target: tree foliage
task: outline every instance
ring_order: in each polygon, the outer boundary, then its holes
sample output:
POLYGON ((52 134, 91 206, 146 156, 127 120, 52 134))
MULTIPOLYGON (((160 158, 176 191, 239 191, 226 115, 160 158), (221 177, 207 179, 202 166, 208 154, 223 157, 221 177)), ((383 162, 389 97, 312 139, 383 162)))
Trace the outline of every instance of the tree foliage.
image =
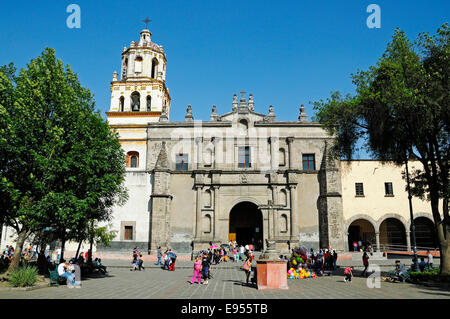
POLYGON ((89 90, 82 87, 75 73, 60 60, 56 59, 54 50, 47 48, 40 56, 33 60, 16 76, 13 64, 0 70, 0 189, 4 222, 15 229, 19 235, 18 244, 31 233, 40 231, 49 226, 65 239, 88 225, 90 220, 109 220, 111 216, 111 208, 126 197, 126 192, 122 185, 124 178, 124 155, 119 142, 117 134, 111 131, 108 125, 94 109, 94 100, 89 90))
POLYGON ((449 142, 450 116, 449 102, 450 86, 449 78, 450 66, 450 31, 447 23, 440 27, 435 35, 424 33, 420 34, 415 42, 409 41, 404 32, 397 28, 392 40, 387 46, 386 50, 377 63, 365 71, 359 71, 351 76, 356 87, 356 94, 343 97, 339 92, 332 93, 329 99, 314 103, 317 118, 329 132, 337 137, 337 142, 333 149, 334 155, 350 160, 357 149, 358 141, 362 139, 366 142, 365 147, 372 156, 383 161, 391 161, 397 164, 403 164, 410 159, 415 159, 421 162, 423 169, 412 172, 413 195, 430 200, 434 220, 438 231, 444 270, 447 274, 450 270, 450 222, 448 209, 450 146, 449 142), (440 198, 444 204, 439 208, 440 198))

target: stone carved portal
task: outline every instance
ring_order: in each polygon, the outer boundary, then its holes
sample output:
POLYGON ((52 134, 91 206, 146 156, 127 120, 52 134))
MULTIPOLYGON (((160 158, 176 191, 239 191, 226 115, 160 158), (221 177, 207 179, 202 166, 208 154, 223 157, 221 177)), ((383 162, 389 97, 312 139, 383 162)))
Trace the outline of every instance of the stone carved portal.
POLYGON ((263 247, 263 217, 262 213, 254 203, 248 202, 240 202, 233 207, 230 213, 229 222, 229 240, 235 240, 240 245, 252 244, 255 250, 260 251, 263 247))

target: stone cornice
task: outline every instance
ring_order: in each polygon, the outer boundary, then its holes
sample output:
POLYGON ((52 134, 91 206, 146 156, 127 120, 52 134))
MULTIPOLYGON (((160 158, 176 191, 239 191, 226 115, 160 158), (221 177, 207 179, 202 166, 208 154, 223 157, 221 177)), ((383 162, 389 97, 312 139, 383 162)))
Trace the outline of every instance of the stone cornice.
POLYGON ((160 111, 133 111, 119 112, 115 111, 117 112, 105 112, 108 118, 109 117, 158 117, 162 114, 161 113, 160 111))
POLYGON ((173 196, 169 194, 152 194, 151 193, 150 198, 155 198, 153 197, 160 198, 168 198, 173 199, 173 196))
POLYGON ((330 192, 332 193, 328 193, 319 195, 319 198, 334 197, 341 197, 343 196, 339 193, 335 192, 330 192))

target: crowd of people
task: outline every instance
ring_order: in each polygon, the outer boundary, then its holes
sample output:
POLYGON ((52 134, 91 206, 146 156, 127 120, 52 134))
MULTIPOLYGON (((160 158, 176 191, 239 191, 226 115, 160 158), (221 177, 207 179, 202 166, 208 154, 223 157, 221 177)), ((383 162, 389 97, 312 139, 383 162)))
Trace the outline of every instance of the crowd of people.
POLYGON ((365 242, 364 242, 361 240, 356 241, 356 240, 352 242, 353 250, 353 251, 357 252, 358 251, 362 252, 365 251, 371 253, 373 253, 373 247, 371 243, 367 241, 365 242))
MULTIPOLYGON (((32 245, 29 245, 22 250, 21 255, 21 261, 28 261, 35 260, 37 257, 37 247, 32 245)), ((11 261, 15 251, 13 246, 11 245, 6 245, 5 249, 2 251, 1 256, 2 259, 6 259, 10 261, 11 261)))
POLYGON ((241 269, 245 271, 246 277, 246 285, 249 285, 250 276, 255 267, 252 267, 252 263, 254 259, 254 254, 251 245, 242 245, 238 246, 236 242, 229 241, 228 245, 224 244, 220 247, 210 244, 210 246, 207 250, 203 250, 197 253, 193 260, 194 263, 193 274, 190 284, 194 284, 196 282, 200 284, 208 285, 209 279, 213 278, 212 270, 212 266, 231 260, 237 263, 240 259, 243 263, 241 269), (200 280, 203 279, 203 282, 200 280))
POLYGON ((132 262, 132 266, 130 270, 130 271, 134 271, 139 270, 140 272, 143 268, 145 271, 145 267, 143 266, 143 262, 144 262, 142 253, 139 249, 139 247, 135 247, 133 250, 133 254, 132 255, 133 257, 132 262))
MULTIPOLYGON (((35 263, 40 274, 48 275, 48 271, 57 268, 60 281, 66 281, 73 266, 78 265, 83 275, 91 273, 98 270, 98 272, 104 275, 107 274, 106 266, 103 265, 101 259, 97 258, 89 260, 89 251, 79 253, 79 254, 68 261, 61 259, 61 247, 55 250, 45 249, 38 252, 37 247, 30 244, 28 245, 22 250, 20 263, 23 264, 25 262, 30 263, 35 263)), ((1 251, 0 260, 0 270, 6 270, 9 266, 15 253, 13 245, 8 245, 1 251)))
MULTIPOLYGON (((335 250, 327 249, 321 249, 316 252, 312 247, 309 251, 305 248, 301 248, 298 250, 293 249, 293 256, 297 257, 301 256, 302 263, 301 261, 302 266, 312 270, 318 275, 323 275, 326 270, 332 271, 337 269, 337 264, 338 255, 335 250), (298 256, 295 256, 296 252, 298 256)), ((280 259, 284 259, 288 260, 288 265, 287 263, 288 270, 292 268, 298 268, 299 261, 295 258, 291 258, 289 259, 285 256, 280 256, 280 259)))

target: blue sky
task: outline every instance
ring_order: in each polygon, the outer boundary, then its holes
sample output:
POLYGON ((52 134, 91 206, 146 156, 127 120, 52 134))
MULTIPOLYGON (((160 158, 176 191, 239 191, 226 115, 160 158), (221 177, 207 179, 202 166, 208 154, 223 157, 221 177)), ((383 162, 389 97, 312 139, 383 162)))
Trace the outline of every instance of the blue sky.
POLYGON ((212 0, 208 1, 180 0, 154 1, 142 0, 112 1, 76 0, 66 1, 62 0, 44 1, 2 1, 0 15, 0 65, 12 62, 22 68, 46 47, 54 48, 58 57, 78 74, 82 84, 94 93, 97 107, 103 115, 109 109, 110 93, 109 86, 113 71, 120 71, 120 59, 122 48, 139 39, 139 33, 144 27, 143 19, 147 16, 153 21, 149 25, 153 42, 164 46, 167 57, 167 84, 170 89, 172 101, 171 121, 183 121, 187 105, 192 104, 195 119, 208 120, 212 105, 216 104, 219 115, 231 111, 232 95, 243 90, 254 95, 256 112, 268 113, 269 104, 273 105, 278 120, 297 120, 299 105, 304 103, 309 117, 313 115, 312 105, 308 102, 327 98, 331 91, 354 92, 350 74, 374 64, 382 54, 396 27, 402 28, 411 39, 415 39, 418 33, 426 31, 434 34, 438 27, 449 20, 450 2, 442 0, 426 1, 382 1, 378 0, 314 1, 280 1, 212 0), (81 29, 70 29, 66 26, 67 6, 73 2, 81 7, 81 29), (381 7, 381 29, 369 29, 366 24, 367 6, 373 2, 381 7))

